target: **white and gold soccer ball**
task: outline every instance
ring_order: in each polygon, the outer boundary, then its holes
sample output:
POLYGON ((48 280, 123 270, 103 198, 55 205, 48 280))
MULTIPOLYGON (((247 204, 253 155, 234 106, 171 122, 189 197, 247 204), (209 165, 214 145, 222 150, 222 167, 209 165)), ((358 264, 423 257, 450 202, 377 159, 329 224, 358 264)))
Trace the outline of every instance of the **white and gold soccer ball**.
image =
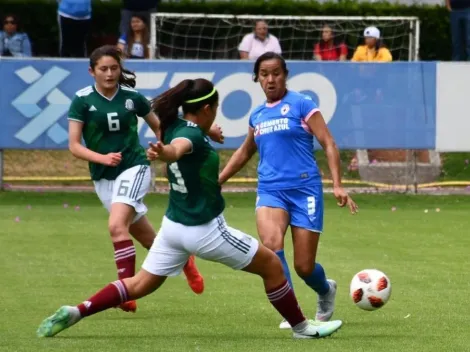
POLYGON ((356 274, 353 278, 350 285, 350 295, 355 305, 364 310, 371 311, 379 309, 387 303, 391 294, 391 283, 388 277, 381 271, 374 269, 365 269, 356 274))

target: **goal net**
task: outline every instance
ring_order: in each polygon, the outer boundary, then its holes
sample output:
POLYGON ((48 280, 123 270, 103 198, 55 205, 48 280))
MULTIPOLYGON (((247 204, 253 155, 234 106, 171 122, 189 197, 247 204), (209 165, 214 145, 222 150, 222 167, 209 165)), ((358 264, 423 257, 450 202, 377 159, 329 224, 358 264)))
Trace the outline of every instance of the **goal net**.
POLYGON ((369 26, 379 27, 385 45, 390 49, 395 61, 410 61, 418 59, 419 45, 419 20, 415 17, 354 17, 282 16, 228 15, 206 14, 162 13, 156 13, 152 15, 151 32, 151 45, 154 58, 177 59, 239 59, 238 46, 244 35, 253 31, 256 20, 263 20, 268 24, 269 32, 278 38, 285 58, 291 60, 312 60, 314 46, 321 38, 323 26, 327 25, 333 29, 337 40, 344 43, 348 48, 348 59, 352 56, 356 47, 363 43, 363 30, 369 26))

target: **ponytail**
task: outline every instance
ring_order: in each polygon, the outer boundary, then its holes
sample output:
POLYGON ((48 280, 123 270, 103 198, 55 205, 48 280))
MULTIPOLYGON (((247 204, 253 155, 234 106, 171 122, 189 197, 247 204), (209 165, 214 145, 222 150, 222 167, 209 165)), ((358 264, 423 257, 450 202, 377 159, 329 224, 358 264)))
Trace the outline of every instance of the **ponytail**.
POLYGON ((132 88, 135 88, 136 84, 136 75, 132 72, 126 69, 121 65, 121 73, 119 79, 119 84, 125 86, 132 88))
POLYGON ((194 81, 186 79, 179 83, 179 84, 156 97, 152 102, 152 108, 158 116, 160 120, 160 125, 161 139, 163 143, 165 130, 178 119, 178 108, 182 106, 187 97, 188 93, 194 85, 194 81))

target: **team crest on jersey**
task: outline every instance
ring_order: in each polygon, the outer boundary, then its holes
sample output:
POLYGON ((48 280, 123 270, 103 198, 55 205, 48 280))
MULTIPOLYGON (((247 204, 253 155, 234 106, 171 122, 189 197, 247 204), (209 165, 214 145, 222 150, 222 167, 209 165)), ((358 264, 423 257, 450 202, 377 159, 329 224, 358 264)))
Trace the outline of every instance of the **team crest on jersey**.
POLYGON ((125 103, 125 108, 130 111, 133 111, 134 109, 134 103, 131 99, 127 99, 125 103))
POLYGON ((288 104, 286 104, 281 107, 281 112, 282 116, 284 116, 289 112, 290 108, 288 104))
POLYGON ((254 136, 258 136, 260 133, 260 126, 258 123, 255 127, 254 134, 254 136))

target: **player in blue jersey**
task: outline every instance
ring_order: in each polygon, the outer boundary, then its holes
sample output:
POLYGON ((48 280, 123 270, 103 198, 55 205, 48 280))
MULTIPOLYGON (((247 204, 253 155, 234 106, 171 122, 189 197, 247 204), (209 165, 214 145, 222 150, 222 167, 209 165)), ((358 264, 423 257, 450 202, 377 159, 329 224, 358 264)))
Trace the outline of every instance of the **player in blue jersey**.
MULTIPOLYGON (((258 58, 254 66, 254 81, 259 82, 268 100, 254 110, 250 117, 248 134, 243 144, 233 155, 219 177, 219 183, 222 184, 239 171, 258 150, 260 157, 258 169, 258 191, 256 205, 256 217, 258 233, 263 244, 275 252, 282 262, 285 274, 292 288, 289 269, 284 252, 284 237, 290 224, 293 239, 294 253, 294 266, 297 273, 318 295, 316 320, 327 321, 333 316, 336 291, 336 281, 327 280, 323 267, 315 261, 319 239, 323 229, 323 193, 321 176, 314 157, 313 142, 315 136, 325 151, 333 180, 334 194, 340 207, 348 206, 352 214, 357 213, 358 207, 342 187, 341 182, 339 153, 335 143, 317 106, 310 97, 287 89, 286 84, 288 72, 285 60, 279 55, 272 52, 267 52, 258 58)), ((279 328, 291 328, 287 322, 283 320, 279 328)))

